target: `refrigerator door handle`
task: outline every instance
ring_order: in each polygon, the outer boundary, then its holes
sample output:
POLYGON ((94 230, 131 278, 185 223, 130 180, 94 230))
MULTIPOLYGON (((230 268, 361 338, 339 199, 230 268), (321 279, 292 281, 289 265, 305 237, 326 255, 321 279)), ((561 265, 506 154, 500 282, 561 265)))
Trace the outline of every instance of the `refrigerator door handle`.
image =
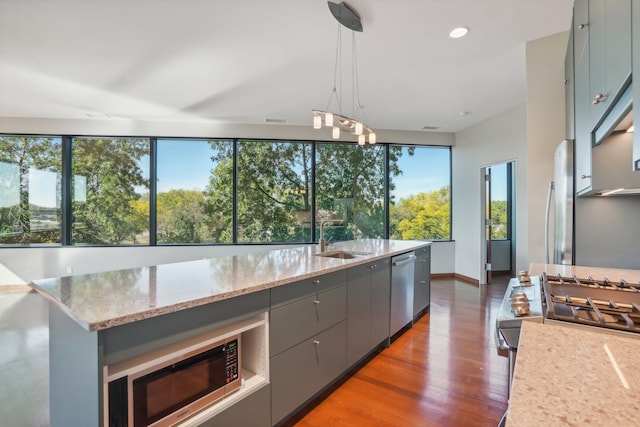
POLYGON ((554 189, 554 181, 551 181, 549 184, 547 201, 546 205, 545 228, 545 237, 546 259, 546 263, 548 264, 550 263, 549 244, 549 226, 550 208, 552 196, 554 189))

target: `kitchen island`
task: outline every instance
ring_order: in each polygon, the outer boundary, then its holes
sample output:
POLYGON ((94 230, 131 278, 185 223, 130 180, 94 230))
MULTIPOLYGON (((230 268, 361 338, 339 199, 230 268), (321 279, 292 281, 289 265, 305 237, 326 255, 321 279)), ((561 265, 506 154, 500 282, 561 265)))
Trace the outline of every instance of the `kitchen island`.
MULTIPOLYGON (((196 413, 190 425, 233 425, 269 425, 276 424, 353 365, 346 361, 350 335, 365 333, 377 338, 376 331, 346 331, 347 311, 353 302, 350 285, 366 298, 389 305, 390 257, 430 246, 430 242, 365 239, 334 244, 324 255, 330 255, 337 250, 353 253, 349 259, 319 255, 317 246, 310 245, 244 255, 223 257, 34 281, 33 287, 50 302, 51 426, 80 425, 108 425, 107 383, 127 371, 133 362, 144 366, 146 354, 156 354, 221 330, 237 327, 243 341, 243 388, 219 405, 219 409, 198 420, 196 413), (301 379, 289 372, 294 368, 306 373, 311 367, 319 371, 305 397, 285 395, 281 398, 270 390, 288 389, 287 382, 301 379), (238 408, 227 418, 216 415, 232 407, 238 408), (310 358, 306 343, 315 343, 315 356, 310 358), (274 405, 274 420, 270 418, 272 400, 274 405), (360 272, 362 268, 372 273, 363 276, 360 272), (308 365, 303 355, 317 364, 308 365), (318 347, 321 338, 328 344, 318 347), (331 346, 332 340, 343 348, 331 346)), ((381 343, 375 338, 370 338, 371 349, 381 343)))

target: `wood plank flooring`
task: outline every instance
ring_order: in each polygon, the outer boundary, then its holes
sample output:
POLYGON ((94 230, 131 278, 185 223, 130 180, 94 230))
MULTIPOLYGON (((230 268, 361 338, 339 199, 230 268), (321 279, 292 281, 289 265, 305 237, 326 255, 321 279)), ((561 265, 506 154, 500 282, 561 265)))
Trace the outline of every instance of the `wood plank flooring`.
POLYGON ((287 423, 298 427, 407 426, 497 426, 507 406, 508 394, 508 358, 498 354, 494 340, 495 317, 510 277, 496 276, 492 285, 478 286, 455 280, 436 279, 432 281, 431 312, 423 317, 410 329, 334 389, 324 400, 287 423))

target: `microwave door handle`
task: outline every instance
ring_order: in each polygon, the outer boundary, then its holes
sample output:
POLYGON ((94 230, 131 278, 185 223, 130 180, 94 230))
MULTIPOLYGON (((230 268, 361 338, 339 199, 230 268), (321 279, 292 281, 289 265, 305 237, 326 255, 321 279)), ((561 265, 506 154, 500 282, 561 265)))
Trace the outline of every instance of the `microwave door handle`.
POLYGON ((545 237, 546 259, 546 263, 549 264, 550 262, 549 239, 549 226, 550 208, 552 196, 554 189, 554 181, 551 181, 549 184, 547 199, 546 205, 545 224, 545 237))

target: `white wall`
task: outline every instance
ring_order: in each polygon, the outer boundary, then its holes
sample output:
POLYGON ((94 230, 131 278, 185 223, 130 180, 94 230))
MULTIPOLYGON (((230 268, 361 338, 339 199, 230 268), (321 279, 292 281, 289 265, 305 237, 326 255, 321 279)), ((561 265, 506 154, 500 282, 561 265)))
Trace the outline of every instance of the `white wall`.
POLYGON ((453 214, 453 238, 455 242, 455 269, 456 273, 484 282, 481 253, 484 242, 484 229, 481 219, 481 209, 485 206, 480 193, 484 183, 481 168, 509 161, 515 161, 516 193, 515 207, 516 215, 516 269, 524 269, 526 264, 527 185, 526 166, 527 161, 526 116, 526 104, 519 104, 479 124, 466 129, 456 134, 456 147, 452 150, 453 190, 452 198, 453 214))
POLYGON ((456 273, 484 282, 481 260, 483 240, 483 225, 480 220, 482 207, 481 192, 482 179, 480 168, 515 159, 516 195, 516 270, 527 270, 529 263, 544 261, 544 218, 548 185, 553 175, 553 153, 557 145, 565 136, 564 60, 568 39, 568 31, 530 42, 526 44, 527 99, 525 104, 517 106, 456 134, 456 145, 453 151, 453 237, 456 242, 455 253, 455 267, 456 273))
POLYGON ((526 53, 527 79, 527 146, 528 168, 527 173, 529 185, 527 189, 528 201, 528 262, 546 262, 546 250, 544 246, 544 227, 546 202, 549 182, 553 180, 553 162, 555 147, 566 137, 565 124, 564 60, 568 42, 568 32, 566 32, 533 41, 528 43, 526 53))

